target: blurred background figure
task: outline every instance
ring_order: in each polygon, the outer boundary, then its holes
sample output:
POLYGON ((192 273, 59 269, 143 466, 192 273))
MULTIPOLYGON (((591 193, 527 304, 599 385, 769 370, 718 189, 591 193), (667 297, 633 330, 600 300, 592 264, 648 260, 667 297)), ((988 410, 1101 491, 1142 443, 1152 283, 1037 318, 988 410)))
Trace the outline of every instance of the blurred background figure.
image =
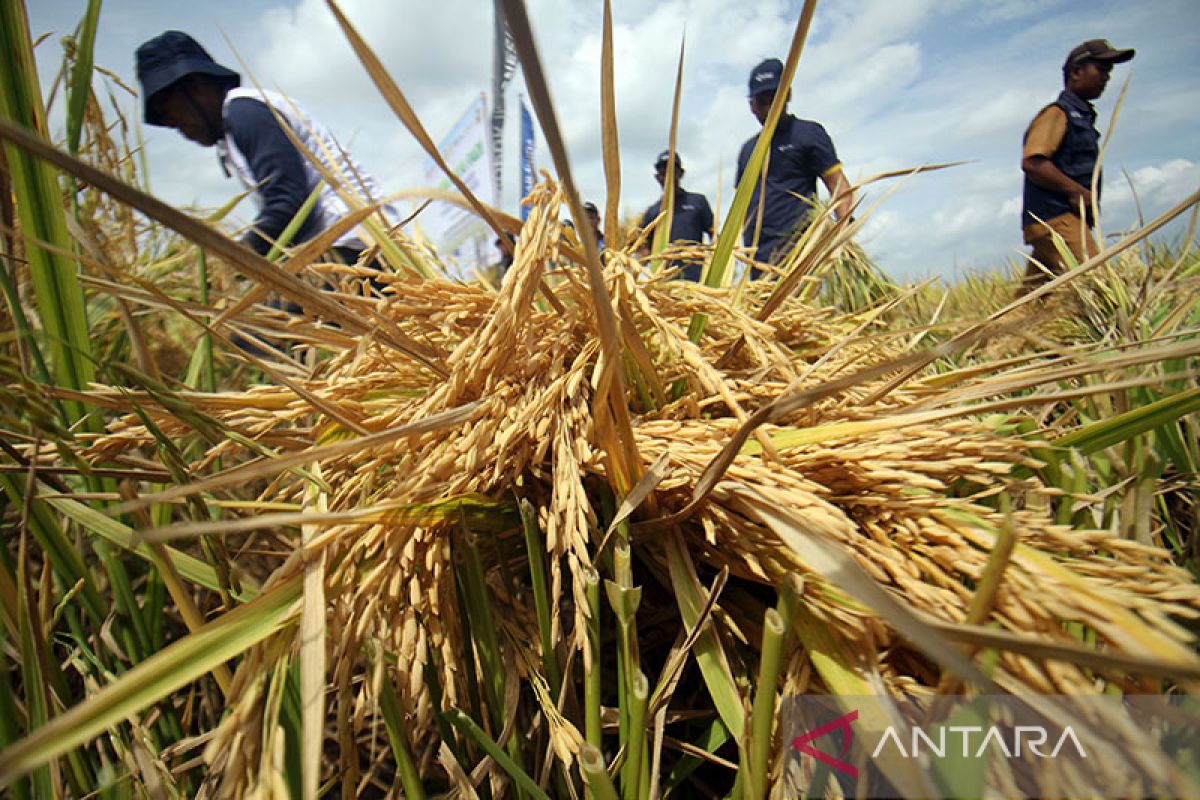
MULTIPOLYGON (((706 197, 702 194, 688 192, 682 188, 682 178, 685 173, 680 156, 677 152, 675 156, 673 206, 669 242, 702 243, 705 236, 713 238, 714 216, 706 197)), ((669 266, 681 268, 681 277, 697 282, 701 279, 702 263, 696 260, 674 260, 669 266)), ((665 191, 670 158, 670 150, 664 150, 655 160, 655 178, 665 191)), ((641 220, 641 225, 644 229, 662 213, 665 195, 644 211, 641 220)))
POLYGON ((600 215, 595 204, 590 201, 586 201, 583 205, 587 218, 593 230, 596 240, 598 249, 603 250, 605 247, 605 242, 604 235, 600 227, 600 215))

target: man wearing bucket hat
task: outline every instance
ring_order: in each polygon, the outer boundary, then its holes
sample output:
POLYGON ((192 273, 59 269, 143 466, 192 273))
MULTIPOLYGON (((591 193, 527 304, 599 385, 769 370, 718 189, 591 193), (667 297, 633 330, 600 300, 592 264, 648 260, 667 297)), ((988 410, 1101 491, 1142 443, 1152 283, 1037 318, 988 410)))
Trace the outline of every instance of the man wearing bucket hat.
MULTIPOLYGON (((853 205, 853 195, 830 137, 822 125, 814 121, 800 119, 785 111, 778 121, 767 157, 765 187, 756 182, 746 219, 744 244, 754 246, 760 202, 762 206, 761 230, 758 234, 755 260, 766 263, 776 262, 789 252, 789 246, 807 226, 809 214, 815 205, 818 178, 824 183, 833 199, 835 214, 840 218, 849 215, 853 205)), ((749 77, 749 102, 752 113, 761 124, 765 123, 776 93, 780 88, 783 63, 772 57, 755 66, 749 77)), ((740 182, 758 139, 757 133, 743 144, 738 159, 736 180, 740 182)), ((757 277, 759 270, 752 270, 752 277, 757 277)))
MULTIPOLYGON (((682 178, 685 172, 680 155, 675 153, 673 205, 669 242, 701 243, 706 235, 712 237, 714 223, 714 216, 706 197, 702 194, 689 192, 682 188, 682 178)), ((699 282, 703 266, 699 261, 671 261, 671 267, 681 267, 681 275, 684 279, 699 282)), ((665 191, 671 151, 667 150, 659 154, 655 162, 655 178, 665 191)), ((640 224, 644 228, 651 224, 663 211, 663 199, 661 198, 645 210, 640 224)))
MULTIPOLYGON (((350 212, 349 206, 330 181, 343 193, 365 204, 381 198, 374 181, 334 139, 328 131, 287 98, 267 90, 240 88, 240 75, 217 63, 189 34, 170 30, 142 44, 136 51, 136 72, 142 87, 144 119, 148 124, 176 129, 188 139, 206 147, 216 147, 225 174, 235 173, 254 192, 260 208, 251 230, 243 243, 264 256, 320 184, 317 201, 291 240, 293 244, 309 240, 350 212), (311 161, 315 156, 320 170, 311 161)), ((331 248, 338 259, 353 265, 367 246, 357 228, 339 235, 331 248)), ((394 209, 384 205, 380 211, 389 225, 399 218, 394 209)))
POLYGON ((1094 225, 1093 210, 1099 208, 1100 176, 1096 175, 1096 197, 1091 190, 1098 160, 1100 135, 1095 126, 1096 111, 1091 102, 1103 93, 1114 64, 1127 62, 1134 57, 1134 49, 1115 49, 1107 40, 1097 39, 1084 42, 1070 51, 1063 66, 1064 89, 1054 102, 1044 107, 1034 119, 1025 133, 1021 166, 1024 174, 1022 224, 1025 243, 1033 247, 1022 288, 1026 291, 1049 279, 1047 272, 1062 273, 1067 266, 1055 243, 1056 235, 1061 238, 1078 263, 1099 251, 1089 229, 1094 225))

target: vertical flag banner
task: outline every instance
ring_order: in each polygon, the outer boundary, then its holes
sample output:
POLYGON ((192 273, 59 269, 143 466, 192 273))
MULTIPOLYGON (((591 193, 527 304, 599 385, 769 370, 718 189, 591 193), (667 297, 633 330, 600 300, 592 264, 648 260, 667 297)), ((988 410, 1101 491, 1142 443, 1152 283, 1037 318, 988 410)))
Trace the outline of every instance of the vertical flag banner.
MULTIPOLYGON (((423 234, 434 244, 450 272, 465 279, 472 278, 472 270, 481 269, 494 260, 494 232, 472 211, 462 206, 436 200, 420 215, 419 222, 423 234)), ((486 96, 481 93, 457 122, 446 137, 438 143, 438 148, 446 162, 480 200, 492 206, 497 206, 492 153, 489 143, 486 96)), ((425 178, 427 185, 443 191, 455 191, 452 184, 431 159, 426 159, 425 178)))
POLYGON ((494 19, 491 135, 492 164, 494 169, 493 178, 497 198, 501 193, 502 138, 505 118, 505 88, 514 75, 518 59, 516 55, 514 42, 505 22, 499 2, 495 2, 493 11, 494 19))
MULTIPOLYGON (((535 182, 534 147, 535 143, 532 117, 527 107, 523 97, 519 99, 521 124, 520 165, 520 194, 521 198, 527 197, 533 189, 535 182)), ((528 206, 522 205, 520 209, 520 217, 523 221, 528 218, 529 211, 528 206)))

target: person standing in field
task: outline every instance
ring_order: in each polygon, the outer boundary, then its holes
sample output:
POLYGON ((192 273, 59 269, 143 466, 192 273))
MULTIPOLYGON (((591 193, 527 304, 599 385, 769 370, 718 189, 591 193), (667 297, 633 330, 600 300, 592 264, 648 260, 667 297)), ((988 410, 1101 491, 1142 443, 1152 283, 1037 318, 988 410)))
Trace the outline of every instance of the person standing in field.
MULTIPOLYGON (((790 88, 784 87, 789 92, 785 99, 785 112, 778 121, 764 167, 766 173, 765 188, 756 180, 747 216, 743 237, 745 245, 753 247, 757 238, 754 260, 764 263, 776 263, 785 256, 809 222, 810 214, 816 203, 818 178, 825 184, 831 196, 836 216, 841 218, 849 215, 853 206, 853 191, 846 179, 832 140, 822 125, 814 121, 800 119, 786 112, 786 104, 790 99, 790 88), (760 203, 762 207, 761 231, 757 229, 760 203)), ((764 124, 780 84, 783 68, 782 61, 771 58, 756 65, 749 76, 749 103, 751 111, 760 124, 764 124)), ((744 143, 738 156, 736 182, 740 182, 759 138, 757 134, 744 143)), ((752 270, 752 277, 758 277, 759 270, 752 270)))
POLYGON ((582 205, 588 221, 592 228, 598 250, 604 250, 605 246, 605 238, 600 226, 600 215, 597 207, 592 201, 587 201, 582 205))
POLYGON ((1046 271, 1056 274, 1066 271, 1067 265, 1055 244, 1055 235, 1060 236, 1078 264, 1097 252, 1098 247, 1090 232, 1094 224, 1093 213, 1099 210, 1100 176, 1096 176, 1097 197, 1093 197, 1091 188, 1099 154, 1100 135, 1095 126, 1096 111, 1091 102, 1102 95, 1114 64, 1127 62, 1134 57, 1134 49, 1114 49, 1106 39, 1085 41, 1070 51, 1063 66, 1064 89, 1054 102, 1044 107, 1035 117, 1025 132, 1021 165, 1024 176, 1022 222, 1024 242, 1033 248, 1022 287, 1025 292, 1050 279, 1046 271))
MULTIPOLYGON (((676 152, 672 218, 669 238, 669 242, 701 243, 706 235, 713 237, 714 216, 706 197, 702 194, 688 192, 682 188, 682 178, 685 173, 681 159, 676 152)), ((682 268, 681 275, 684 279, 699 282, 702 271, 702 262, 693 261, 673 261, 670 266, 682 268)), ((663 151, 655 161, 655 176, 658 183, 665 191, 670 157, 670 151, 663 151)), ((641 220, 641 225, 644 229, 662 213, 664 199, 660 198, 645 211, 641 220)))
MULTIPOLYGON (((240 87, 240 75, 216 62, 188 33, 168 31, 140 45, 136 52, 136 73, 142 87, 144 120, 147 124, 171 128, 204 147, 216 147, 225 175, 236 174, 254 194, 259 206, 257 217, 242 242, 261 256, 267 254, 316 188, 321 187, 315 204, 292 238, 293 244, 309 240, 349 213, 351 208, 293 140, 316 159, 344 193, 368 204, 381 197, 375 182, 334 139, 330 132, 288 99, 274 92, 240 87)), ((349 230, 334 241, 332 256, 344 263, 354 265, 368 246, 358 229, 349 230)), ((380 209, 390 226, 400 219, 394 208, 386 205, 380 209)))

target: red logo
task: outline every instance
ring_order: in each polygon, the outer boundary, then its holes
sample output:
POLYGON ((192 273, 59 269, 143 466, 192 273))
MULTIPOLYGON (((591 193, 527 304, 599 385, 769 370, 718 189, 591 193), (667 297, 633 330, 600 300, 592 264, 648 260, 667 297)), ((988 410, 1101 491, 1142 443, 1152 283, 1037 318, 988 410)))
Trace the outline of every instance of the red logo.
POLYGON ((822 763, 847 775, 857 780, 859 772, 855 766, 841 759, 845 757, 852 743, 853 732, 850 724, 858 719, 858 711, 854 710, 830 722, 806 732, 794 739, 791 744, 793 748, 800 753, 810 755, 822 763), (837 758, 813 747, 810 743, 834 731, 843 731, 840 750, 837 758))

